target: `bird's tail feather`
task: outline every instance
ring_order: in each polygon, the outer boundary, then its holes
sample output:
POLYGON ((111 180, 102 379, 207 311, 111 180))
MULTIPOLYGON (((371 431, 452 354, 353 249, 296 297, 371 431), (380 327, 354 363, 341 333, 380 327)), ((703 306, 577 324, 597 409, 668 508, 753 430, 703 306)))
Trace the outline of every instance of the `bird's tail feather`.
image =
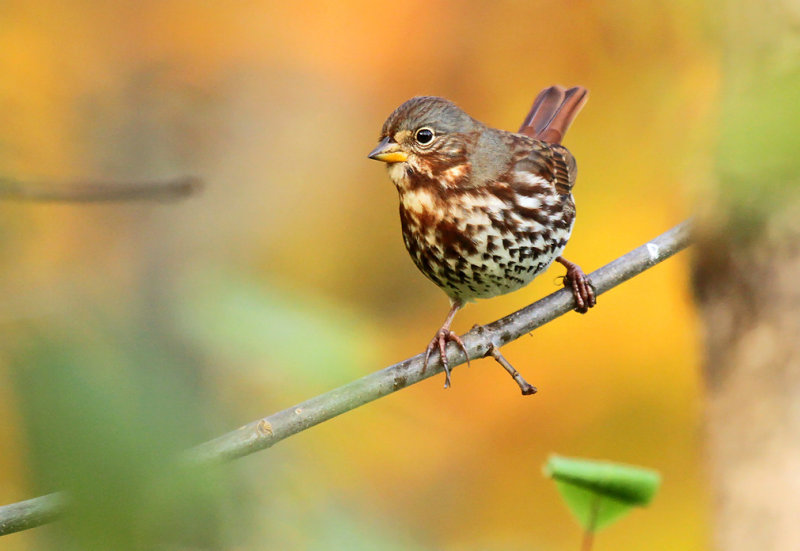
POLYGON ((560 143, 572 122, 582 108, 588 97, 588 89, 578 86, 567 89, 560 86, 552 86, 541 91, 536 98, 529 113, 518 132, 548 143, 560 143))

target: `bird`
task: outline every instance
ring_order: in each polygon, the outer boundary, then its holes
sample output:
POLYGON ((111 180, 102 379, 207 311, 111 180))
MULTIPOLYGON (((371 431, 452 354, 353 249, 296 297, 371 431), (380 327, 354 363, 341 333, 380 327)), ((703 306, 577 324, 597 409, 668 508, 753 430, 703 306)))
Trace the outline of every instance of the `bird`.
POLYGON ((418 269, 449 296, 451 306, 446 319, 426 348, 423 370, 427 368, 432 353, 438 349, 445 374, 445 389, 452 383, 446 351, 448 341, 453 341, 470 359, 463 341, 450 327, 457 312, 469 302, 509 293, 524 287, 556 261, 566 268, 563 284, 573 292, 576 312, 585 313, 596 304, 595 290, 581 268, 561 255, 572 233, 576 212, 572 192, 578 171, 574 156, 560 142, 588 98, 587 88, 550 86, 539 93, 517 133, 496 129, 474 119, 450 100, 434 96, 416 96, 396 108, 383 124, 377 145, 367 157, 386 163, 388 173, 399 194, 400 220, 404 245, 418 269))

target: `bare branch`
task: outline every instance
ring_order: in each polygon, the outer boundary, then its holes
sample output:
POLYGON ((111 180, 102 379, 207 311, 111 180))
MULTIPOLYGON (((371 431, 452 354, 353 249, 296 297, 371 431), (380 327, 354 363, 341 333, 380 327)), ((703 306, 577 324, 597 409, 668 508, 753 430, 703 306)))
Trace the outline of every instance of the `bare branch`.
POLYGON ((51 522, 57 519, 65 508, 65 495, 61 493, 54 493, 0 507, 0 536, 29 529, 51 522))
MULTIPOLYGON (((191 458, 204 462, 227 461, 268 447, 281 440, 338 415, 442 372, 440 363, 429 365, 427 370, 423 371, 423 353, 413 357, 265 418, 254 421, 234 431, 197 447, 189 452, 191 458)), ((530 332, 540 326, 572 310, 575 306, 571 291, 562 289, 487 326, 478 326, 462 337, 471 359, 481 358, 491 353, 492 349, 502 346, 530 332)), ((629 279, 680 251, 689 244, 689 224, 686 222, 592 273, 589 277, 598 295, 629 279)), ((466 357, 455 344, 449 342, 448 354, 451 368, 466 361, 466 357)))
MULTIPOLYGON (((201 464, 225 462, 267 448, 284 439, 341 414, 439 373, 443 370, 438 361, 423 372, 423 353, 267 417, 256 420, 236 430, 189 450, 184 459, 201 464)), ((491 355, 493 351, 575 308, 574 299, 570 291, 563 289, 486 326, 477 326, 463 337, 470 359, 491 355)), ((666 259, 690 245, 690 223, 687 221, 592 273, 589 277, 598 295, 605 292, 666 259)), ((63 506, 55 500, 63 499, 56 493, 19 503, 0 507, 0 535, 34 527, 52 521, 63 506)), ((466 362, 466 356, 451 342, 448 351, 451 367, 466 362)))
POLYGON ((122 182, 83 182, 61 183, 23 182, 9 178, 0 177, 0 200, 32 201, 37 202, 60 202, 83 203, 127 201, 162 200, 171 200, 183 198, 195 193, 202 188, 202 181, 198 178, 189 176, 160 181, 122 182))

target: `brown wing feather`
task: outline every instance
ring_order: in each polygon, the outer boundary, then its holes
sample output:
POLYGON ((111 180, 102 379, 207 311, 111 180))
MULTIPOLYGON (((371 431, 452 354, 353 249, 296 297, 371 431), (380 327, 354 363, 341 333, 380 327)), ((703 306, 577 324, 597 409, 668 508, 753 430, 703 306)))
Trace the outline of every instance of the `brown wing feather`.
POLYGON ((575 184, 577 173, 577 166, 574 156, 565 148, 558 144, 552 144, 550 148, 553 154, 554 182, 557 191, 562 194, 566 194, 570 193, 575 184))
POLYGON ((570 193, 575 183, 577 172, 576 162, 572 154, 563 145, 547 143, 541 140, 537 140, 509 133, 507 137, 507 144, 511 150, 520 153, 511 160, 511 170, 527 172, 543 179, 548 184, 540 183, 535 184, 519 180, 511 184, 520 192, 526 194, 546 193, 545 189, 549 188, 551 193, 554 187, 557 193, 566 195, 570 193))
POLYGON ((588 90, 579 86, 573 87, 567 90, 560 86, 552 86, 539 93, 532 106, 531 110, 518 132, 549 143, 559 144, 572 122, 588 99, 588 90))

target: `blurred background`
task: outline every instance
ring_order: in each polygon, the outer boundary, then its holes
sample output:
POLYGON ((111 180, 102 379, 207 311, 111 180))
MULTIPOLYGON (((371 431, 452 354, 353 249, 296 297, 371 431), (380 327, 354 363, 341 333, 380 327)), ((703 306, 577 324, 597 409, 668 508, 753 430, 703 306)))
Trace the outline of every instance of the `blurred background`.
MULTIPOLYGON (((2 538, 3 550, 149 548, 153 542, 184 549, 391 550, 576 549, 581 533, 540 468, 550 453, 609 459, 656 468, 664 484, 654 503, 599 535, 596 549, 706 549, 709 540, 710 496, 702 461, 702 388, 697 320, 691 302, 685 252, 601 297, 597 308, 585 316, 571 313, 504 348, 504 354, 540 392, 527 398, 491 359, 456 368, 451 390, 439 375, 210 473, 175 476, 168 466, 173 453, 422 351, 448 310, 447 297, 415 269, 402 244, 395 191, 382 164, 367 159, 385 118, 411 95, 443 95, 491 126, 516 130, 539 89, 555 83, 589 87, 592 96, 565 141, 581 167, 575 194, 579 216, 566 256, 591 271, 686 219, 711 162, 721 70, 719 40, 710 5, 688 1, 312 2, 60 2, 11 0, 0 11, 0 177, 32 182, 127 181, 197 175, 207 183, 202 193, 179 202, 84 205, 0 201, 0 325, 0 505, 66 487, 75 497, 74 513, 64 521, 2 538)), ((455 320, 457 332, 493 320, 558 289, 556 266, 522 291, 469 306, 455 320)))

